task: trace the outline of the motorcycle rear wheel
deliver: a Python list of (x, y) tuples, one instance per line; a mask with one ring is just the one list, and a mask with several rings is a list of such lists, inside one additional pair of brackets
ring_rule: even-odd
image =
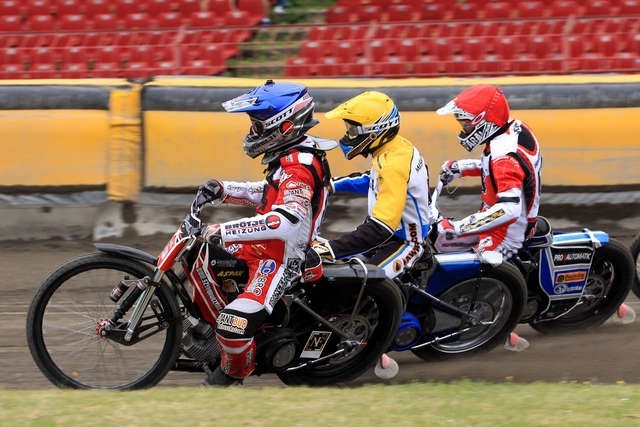
[(109, 295), (114, 286), (127, 277), (134, 279), (152, 275), (151, 268), (138, 262), (102, 253), (96, 253), (73, 259), (63, 264), (48, 276), (37, 291), (29, 308), (26, 327), (28, 345), (35, 363), (46, 377), (55, 385), (62, 388), (131, 390), (153, 386), (163, 379), (173, 365), (179, 352), (182, 327), (175, 297), (168, 286), (158, 286), (142, 317), (141, 326), (152, 326), (145, 333), (148, 337), (132, 345), (123, 345), (107, 337), (100, 336), (99, 331), (110, 317), (116, 304), (110, 300)]
[[(510, 333), (517, 325), (523, 310), (526, 298), (526, 284), (523, 276), (516, 267), (507, 262), (493, 268), (482, 277), (470, 279), (457, 283), (440, 294), (439, 298), (465, 311), (469, 311), (484, 321), (493, 321), (492, 325), (466, 325), (460, 324), (458, 328), (470, 327), (469, 331), (450, 339), (412, 350), (415, 355), (426, 361), (433, 361), (449, 359), (475, 353), (489, 351), (505, 341)], [(475, 298), (471, 297), (477, 288), (477, 294)], [(461, 322), (458, 318), (451, 321)]]
[(595, 297), (593, 300), (585, 300), (582, 305), (575, 308), (565, 315), (554, 320), (539, 322), (531, 321), (529, 326), (542, 333), (560, 333), (600, 326), (615, 313), (618, 308), (625, 300), (632, 286), (634, 275), (634, 263), (628, 249), (618, 241), (610, 240), (607, 244), (596, 249), (588, 275), (585, 292)]
[(637, 234), (630, 246), (630, 250), (632, 257), (634, 261), (635, 269), (635, 276), (633, 280), (632, 289), (633, 293), (640, 299), (640, 234)]
[[(402, 312), (402, 295), (397, 285), (389, 279), (367, 282), (356, 315), (352, 317), (352, 311), (361, 286), (358, 281), (333, 285), (333, 289), (325, 289), (323, 297), (328, 302), (316, 304), (312, 307), (337, 327), (347, 330), (357, 335), (357, 340), (365, 344), (361, 347), (350, 350), (346, 355), (336, 356), (323, 363), (293, 371), (284, 370), (277, 372), (278, 377), (287, 385), (299, 385), (322, 386), (348, 382), (360, 376), (375, 365), (384, 351), (388, 349), (400, 323)], [(310, 325), (307, 329), (305, 336), (312, 330), (327, 330), (327, 326)]]

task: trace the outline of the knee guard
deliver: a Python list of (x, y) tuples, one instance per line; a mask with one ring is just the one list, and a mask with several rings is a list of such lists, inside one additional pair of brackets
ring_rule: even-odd
[(227, 375), (241, 379), (249, 375), (254, 370), (256, 355), (256, 346), (253, 337), (256, 328), (263, 323), (266, 313), (262, 310), (255, 313), (246, 313), (231, 309), (224, 309), (220, 314), (217, 320), (216, 338), (222, 349), (221, 360), (221, 368)]

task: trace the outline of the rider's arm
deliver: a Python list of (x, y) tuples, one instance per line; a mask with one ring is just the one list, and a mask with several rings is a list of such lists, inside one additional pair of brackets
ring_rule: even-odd
[(331, 181), (332, 190), (337, 193), (341, 192), (345, 192), (359, 194), (366, 194), (368, 193), (370, 178), (370, 171), (365, 172), (359, 172), (353, 173), (347, 176), (337, 177), (332, 178)]
[(308, 215), (312, 215), (312, 201), (314, 185), (314, 178), (311, 172), (302, 164), (285, 164), (283, 160), (281, 176), (287, 176), (285, 180), (279, 182), (277, 197), (270, 211), (250, 217), (238, 219), (220, 224), (221, 228), (221, 236), (224, 243), (233, 242), (278, 239), (285, 241), (301, 232), (300, 227)]
[(504, 155), (491, 160), (491, 169), (493, 177), (497, 187), (497, 202), (487, 209), (468, 216), (460, 220), (453, 222), (455, 229), (460, 235), (469, 234), (474, 234), (486, 231), (498, 226), (514, 222), (520, 217), (522, 209), (522, 187), (525, 176), (525, 173), (520, 164), (515, 158), (509, 155)]
[(242, 205), (252, 207), (258, 206), (261, 202), (266, 180), (251, 182), (223, 181), (223, 203), (237, 205)]

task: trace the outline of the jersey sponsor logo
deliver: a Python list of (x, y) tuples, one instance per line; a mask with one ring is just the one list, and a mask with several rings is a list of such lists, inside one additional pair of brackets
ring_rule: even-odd
[[(410, 241), (413, 243), (412, 248), (409, 252), (404, 258), (403, 263), (408, 265), (414, 257), (418, 254), (420, 250), (420, 246), (418, 242), (418, 237), (417, 226), (414, 222), (409, 225), (409, 231)], [(395, 271), (395, 264), (394, 269)]]
[(265, 231), (267, 227), (264, 219), (259, 219), (261, 220), (242, 221), (236, 223), (228, 224), (224, 225), (225, 234), (236, 235), (248, 234), (255, 232)]
[(477, 229), (499, 218), (505, 214), (504, 210), (501, 209), (484, 218), (476, 220), (475, 216), (471, 216), (471, 222), (460, 227), (462, 232), (469, 232)]
[(268, 275), (262, 274), (257, 274), (253, 279), (249, 285), (246, 289), (246, 292), (250, 292), (257, 296), (261, 296), (263, 292), (263, 289), (266, 284), (268, 279)]
[(217, 328), (231, 332), (241, 335), (244, 335), (246, 328), (248, 325), (248, 321), (246, 318), (232, 314), (221, 312), (217, 320)]
[(275, 261), (271, 259), (266, 259), (268, 260), (264, 260), (260, 261), (259, 268), (260, 273), (268, 275), (268, 274), (272, 274), (276, 269), (276, 265)]
[(266, 226), (270, 229), (277, 229), (281, 225), (281, 221), (279, 216), (275, 215), (270, 215), (266, 217)]

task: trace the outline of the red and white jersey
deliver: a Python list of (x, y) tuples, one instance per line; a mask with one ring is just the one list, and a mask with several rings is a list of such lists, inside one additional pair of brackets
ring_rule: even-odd
[(256, 182), (223, 181), (224, 194), (223, 203), (236, 204), (255, 207), (257, 215), (250, 217), (237, 219), (220, 224), (222, 239), (226, 246), (236, 243), (258, 242), (265, 245), (274, 240), (285, 244), (279, 262), (292, 258), (303, 260), (308, 245), (317, 235), (328, 197), (328, 187), (322, 184), (326, 174), (321, 158), (302, 148), (292, 150), (278, 160), (277, 164), (271, 166), (267, 179)]
[(541, 183), (540, 181), (542, 158), (539, 144), (533, 133), (525, 124), (518, 120), (513, 120), (505, 131), (486, 143), (482, 156), (481, 161), (467, 160), (459, 161), (463, 176), (480, 175), (482, 180), (482, 195), (483, 207), (479, 212), (457, 221), (461, 235), (476, 234), (480, 235), (479, 248), (492, 250), (498, 248), (504, 252), (513, 252), (520, 249), (527, 234), (535, 223), (539, 208)]

